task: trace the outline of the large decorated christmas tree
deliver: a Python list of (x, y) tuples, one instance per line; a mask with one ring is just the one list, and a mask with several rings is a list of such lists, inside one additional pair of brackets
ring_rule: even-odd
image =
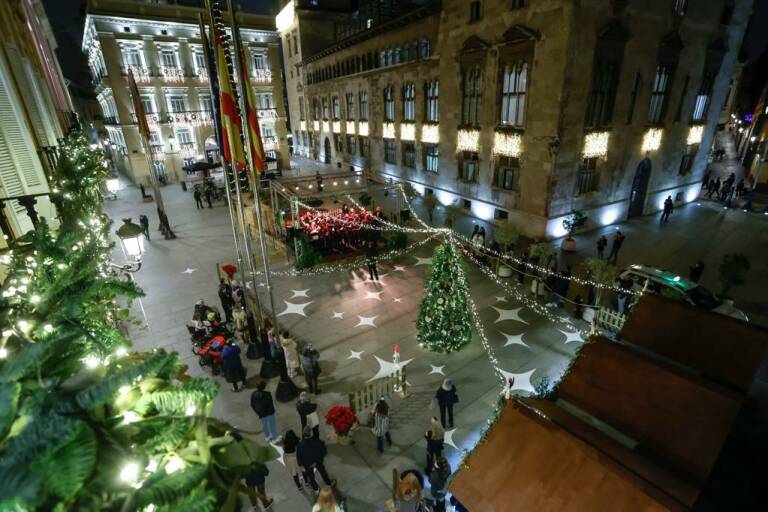
[(431, 273), (425, 285), (425, 292), (420, 305), (417, 327), (417, 340), (420, 345), (433, 352), (450, 353), (461, 349), (471, 341), (471, 315), (468, 303), (468, 291), (464, 266), (460, 256), (452, 243), (448, 242), (439, 246), (433, 255)]
[(124, 326), (131, 300), (142, 294), (130, 279), (114, 274), (110, 261), (109, 220), (101, 211), (101, 194), (108, 176), (102, 152), (90, 148), (85, 138), (75, 134), (62, 143), (59, 162), (51, 186), (57, 188), (58, 223), (42, 221), (36, 229), (20, 239), (0, 259), (7, 270), (0, 301), (0, 510), (105, 511), (235, 511), (239, 492), (247, 492), (240, 480), (252, 467), (276, 457), (275, 450), (243, 439), (232, 427), (208, 416), (219, 386), (210, 380), (189, 378), (178, 361), (178, 354), (157, 350), (150, 353), (133, 353)]

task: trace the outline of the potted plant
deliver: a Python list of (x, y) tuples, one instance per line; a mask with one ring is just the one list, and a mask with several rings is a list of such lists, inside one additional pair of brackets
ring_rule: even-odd
[(335, 405), (326, 413), (325, 418), (326, 423), (332, 427), (338, 439), (339, 444), (343, 445), (347, 445), (351, 443), (350, 435), (351, 431), (360, 423), (350, 407), (339, 405)]
[[(553, 244), (546, 242), (539, 242), (530, 246), (529, 253), (531, 260), (538, 261), (538, 266), (547, 269), (551, 267), (552, 263), (557, 257), (557, 249)], [(536, 296), (545, 294), (545, 287), (542, 285), (544, 280), (546, 280), (546, 275), (537, 276), (531, 281), (531, 292)], [(526, 271), (531, 272), (531, 268)], [(536, 275), (536, 271), (532, 272)]]
[[(520, 235), (515, 226), (508, 222), (502, 222), (500, 223), (495, 223), (493, 227), (493, 236), (495, 241), (499, 244), (501, 254), (507, 255), (511, 246), (515, 244)], [(501, 277), (508, 277), (512, 275), (512, 267), (503, 262), (503, 258), (498, 258), (496, 272)]]
[(458, 205), (458, 201), (445, 207), (445, 227), (449, 228), (453, 228), (456, 220), (458, 216), (462, 213), (462, 208)]
[(439, 202), (435, 194), (425, 194), (424, 200), (424, 204), (427, 210), (430, 224), (433, 222), (433, 215), (436, 208)]
[(561, 248), (565, 251), (572, 252), (576, 250), (575, 240), (573, 238), (573, 233), (577, 230), (585, 225), (588, 219), (588, 218), (581, 210), (573, 210), (570, 214), (563, 219), (562, 224), (567, 232), (567, 237), (563, 242)]
[[(601, 258), (593, 257), (587, 257), (582, 261), (581, 266), (585, 273), (587, 279), (595, 283), (608, 286), (613, 284), (618, 274), (618, 269)], [(596, 308), (600, 309), (603, 289), (602, 287), (589, 287), (593, 290), (589, 290), (594, 293), (594, 303), (587, 306), (593, 306), (585, 309), (585, 320), (592, 321)]]

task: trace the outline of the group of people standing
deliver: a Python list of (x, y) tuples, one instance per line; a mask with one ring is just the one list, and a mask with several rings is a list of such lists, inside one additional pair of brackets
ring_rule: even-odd
[(724, 181), (720, 177), (714, 178), (710, 178), (709, 173), (705, 176), (703, 186), (706, 190), (707, 199), (714, 197), (718, 201), (730, 204), (732, 200), (741, 196), (745, 193), (745, 189), (744, 180), (742, 179), (734, 186), (736, 179), (735, 173), (731, 173)]

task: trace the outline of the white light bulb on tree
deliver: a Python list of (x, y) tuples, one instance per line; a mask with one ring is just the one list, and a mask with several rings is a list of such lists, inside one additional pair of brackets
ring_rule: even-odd
[(129, 462), (124, 465), (121, 469), (119, 475), (120, 479), (125, 482), (131, 484), (135, 484), (138, 480), (140, 468), (138, 464), (134, 462)]

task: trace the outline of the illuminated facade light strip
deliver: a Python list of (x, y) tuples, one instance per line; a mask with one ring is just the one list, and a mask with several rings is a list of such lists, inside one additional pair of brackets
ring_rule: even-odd
[(422, 125), (421, 136), (421, 142), (431, 144), (439, 144), (439, 125), (426, 125)]
[(457, 136), (457, 144), (456, 148), (458, 152), (464, 151), (477, 152), (479, 149), (479, 138), (480, 134), (479, 130), (459, 130)]
[(522, 139), (520, 135), (516, 133), (506, 133), (496, 132), (494, 135), (494, 146), (493, 153), (496, 155), (506, 156), (518, 158), (522, 152)]
[(659, 128), (651, 128), (646, 131), (643, 138), (642, 149), (643, 152), (657, 151), (660, 147), (663, 134), (663, 129)]
[(400, 140), (405, 141), (415, 141), (415, 124), (411, 123), (401, 123), (400, 128)]
[(607, 156), (608, 145), (610, 136), (610, 132), (594, 132), (586, 134), (585, 139), (583, 152), (582, 154), (583, 158), (603, 158)]

